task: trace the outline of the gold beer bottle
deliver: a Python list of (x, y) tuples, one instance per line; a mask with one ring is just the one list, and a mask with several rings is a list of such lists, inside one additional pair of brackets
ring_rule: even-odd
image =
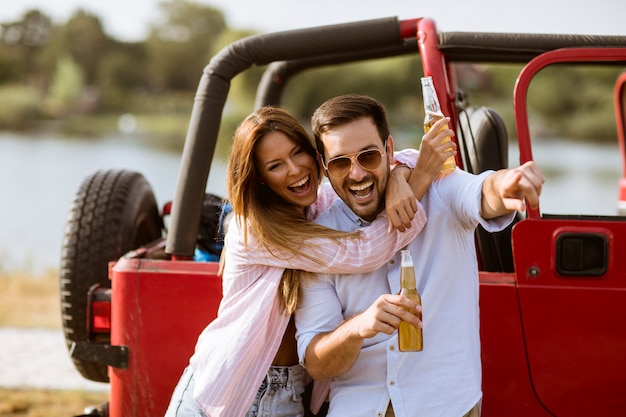
[[(410, 250), (401, 250), (401, 295), (403, 295), (420, 305), (422, 305), (420, 296), (416, 289), (416, 280), (411, 252)], [(403, 352), (416, 351), (423, 351), (423, 341), (422, 328), (417, 328), (406, 321), (401, 321), (398, 331), (398, 336), (399, 350)], [(418, 316), (421, 321), (422, 317), (420, 312)]]
[[(421, 78), (422, 90), (424, 105), (425, 116), (424, 123), (424, 129), (425, 133), (428, 133), (434, 123), (445, 117), (442, 113), (431, 75)], [(448, 173), (454, 171), (456, 163), (453, 155), (444, 162), (441, 172), (444, 173)], [(442, 141), (443, 143), (451, 140), (449, 136)], [(442, 129), (448, 129), (447, 123)]]

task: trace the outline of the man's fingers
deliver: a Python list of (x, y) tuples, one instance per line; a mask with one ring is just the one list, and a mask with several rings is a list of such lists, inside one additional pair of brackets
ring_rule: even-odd
[(514, 210), (521, 211), (521, 212), (525, 211), (525, 203), (523, 198), (503, 198), (503, 203), (504, 207), (508, 210)]
[(529, 172), (525, 177), (529, 184), (528, 190), (524, 193), (529, 203), (532, 208), (536, 208), (538, 206), (543, 184), (545, 183), (545, 178), (542, 171), (534, 164), (529, 165)]
[(521, 201), (516, 203), (512, 201), (504, 201), (505, 206), (511, 209), (524, 210), (524, 198), (532, 208), (538, 207), (540, 194), (545, 180), (543, 173), (537, 165), (532, 161), (528, 161), (520, 167), (511, 171), (512, 175), (509, 176), (505, 189), (504, 197), (512, 199), (516, 198)]
[(420, 327), (422, 325), (416, 313), (421, 312), (421, 307), (406, 297), (399, 295), (395, 295), (387, 299), (383, 309), (392, 317), (388, 318), (390, 324), (397, 328), (401, 321), (405, 321), (415, 326)]

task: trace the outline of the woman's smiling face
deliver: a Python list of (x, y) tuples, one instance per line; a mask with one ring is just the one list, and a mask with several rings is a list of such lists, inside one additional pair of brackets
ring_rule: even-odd
[(320, 180), (318, 173), (319, 171), (316, 159), (308, 153), (283, 133), (278, 131), (272, 131), (264, 136), (257, 145), (255, 153), (255, 160), (259, 174), (263, 181), (269, 188), (288, 202), (303, 208), (308, 207), (316, 201), (318, 187)]

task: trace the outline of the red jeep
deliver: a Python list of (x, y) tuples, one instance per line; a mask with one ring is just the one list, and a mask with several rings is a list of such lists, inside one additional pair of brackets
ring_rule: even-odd
[[(626, 75), (618, 76), (626, 63), (626, 36), (603, 36), (453, 32), (439, 33), (432, 19), (401, 20), (394, 17), (252, 36), (233, 43), (214, 56), (202, 74), (189, 124), (176, 191), (171, 204), (160, 211), (148, 181), (139, 173), (123, 170), (99, 171), (85, 179), (76, 195), (66, 226), (60, 275), (63, 322), (67, 344), (75, 366), (87, 380), (110, 382), (110, 400), (93, 414), (118, 417), (163, 415), (174, 387), (192, 352), (199, 332), (215, 317), (222, 293), (216, 262), (193, 261), (208, 192), (206, 185), (231, 79), (253, 65), (268, 66), (257, 91), (256, 107), (267, 104), (279, 105), (288, 79), (298, 73), (320, 67), (406, 55), (415, 55), (425, 75), (432, 75), (444, 113), (451, 116), (459, 148), (457, 166), (474, 173), (508, 166), (508, 136), (503, 120), (494, 108), (469, 106), (457, 72), (461, 64), (518, 65), (522, 69), (511, 88), (520, 164), (533, 159), (526, 98), (530, 81), (545, 67), (563, 65), (602, 65), (614, 69), (613, 99), (622, 167), (618, 205), (626, 209), (626, 160), (625, 135)], [(480, 273), (481, 338), (484, 375), (483, 416), (623, 416), (626, 410), (626, 263), (619, 260), (626, 251), (626, 216), (549, 214), (529, 208), (508, 230), (492, 235), (478, 229), (476, 236)], [(170, 215), (167, 232), (164, 227), (165, 215)]]

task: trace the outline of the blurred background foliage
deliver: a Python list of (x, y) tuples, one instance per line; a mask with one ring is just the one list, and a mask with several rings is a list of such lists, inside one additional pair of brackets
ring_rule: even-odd
[[(182, 148), (197, 86), (203, 70), (213, 55), (230, 43), (255, 32), (229, 29), (221, 10), (186, 0), (166, 0), (159, 3), (159, 16), (151, 25), (147, 38), (140, 42), (123, 42), (105, 33), (99, 17), (79, 9), (64, 23), (55, 25), (49, 17), (37, 10), (29, 10), (16, 22), (0, 22), (0, 130), (52, 130), (60, 134), (93, 137), (126, 129), (156, 145), (178, 150)], [(348, 64), (306, 72), (295, 77), (289, 82), (290, 93), (283, 104), (306, 121), (315, 108), (329, 97), (346, 92), (358, 92), (372, 95), (387, 104), (393, 128), (402, 131), (420, 127), (423, 114), (419, 79), (423, 72), (417, 56), (371, 61), (365, 64)], [(534, 127), (547, 136), (556, 131), (568, 138), (614, 139), (615, 133), (612, 102), (596, 92), (611, 89), (620, 70), (555, 68), (546, 71), (534, 81), (529, 100), (529, 115)], [(459, 82), (466, 89), (472, 104), (493, 106), (504, 116), (508, 126), (513, 126), (512, 89), (521, 66), (510, 65), (486, 66), (459, 64)], [(232, 83), (220, 135), (230, 135), (238, 122), (252, 110), (258, 82), (264, 69), (255, 67), (235, 77)], [(554, 77), (559, 77), (558, 87), (569, 91), (561, 95), (554, 93)], [(533, 120), (534, 109), (547, 116), (540, 120)], [(576, 101), (565, 101), (572, 91), (578, 92)], [(569, 118), (574, 112), (585, 117)]]

